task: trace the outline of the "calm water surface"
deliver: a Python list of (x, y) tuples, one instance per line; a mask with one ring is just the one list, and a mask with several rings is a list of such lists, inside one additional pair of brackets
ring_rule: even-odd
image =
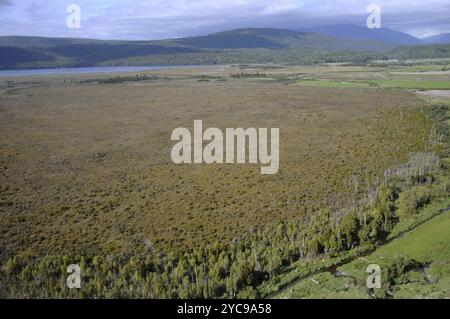
[(158, 70), (162, 69), (173, 68), (168, 66), (155, 66), (149, 67), (143, 66), (141, 67), (93, 67), (71, 68), (63, 68), (41, 69), (19, 70), (0, 70), (0, 77), (32, 76), (35, 75), (50, 75), (79, 74), (102, 73), (114, 73), (131, 72), (135, 72), (153, 70)]

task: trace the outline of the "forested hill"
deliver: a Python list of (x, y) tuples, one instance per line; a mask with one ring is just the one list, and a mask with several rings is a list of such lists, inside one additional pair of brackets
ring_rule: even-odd
[(400, 55), (404, 52), (420, 51), (425, 55), (443, 54), (448, 51), (445, 45), (438, 47), (412, 49), (408, 47), (396, 49), (396, 45), (381, 42), (338, 38), (332, 36), (313, 33), (274, 29), (241, 29), (216, 33), (206, 36), (154, 41), (109, 41), (86, 39), (30, 37), (7, 36), (0, 38), (0, 69), (46, 68), (55, 67), (80, 67), (110, 65), (167, 65), (200, 64), (257, 63), (311, 63), (341, 61), (359, 62), (368, 59), (384, 57), (395, 48), (395, 54)]

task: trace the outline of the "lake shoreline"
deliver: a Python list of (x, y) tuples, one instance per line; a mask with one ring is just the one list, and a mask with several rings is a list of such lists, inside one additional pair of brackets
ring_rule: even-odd
[[(37, 69), (27, 69), (5, 70), (0, 70), (0, 78), (15, 77), (35, 76), (56, 75), (71, 75), (94, 74), (124, 73), (131, 72), (137, 72), (150, 71), (170, 69), (179, 68), (185, 68), (200, 67), (202, 66), (184, 65), (178, 66), (140, 66), (118, 67), (113, 66), (111, 67), (91, 67), (69, 68), (59, 68)], [(207, 65), (203, 65), (204, 68)]]

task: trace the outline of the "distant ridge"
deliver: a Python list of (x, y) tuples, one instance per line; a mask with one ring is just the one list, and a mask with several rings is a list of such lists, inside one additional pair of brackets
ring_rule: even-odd
[(394, 46), (373, 41), (348, 39), (344, 41), (331, 36), (314, 33), (271, 28), (245, 28), (215, 33), (205, 36), (185, 38), (174, 41), (175, 43), (190, 47), (206, 49), (232, 49), (255, 48), (275, 49), (300, 48), (311, 48), (333, 50), (348, 50), (353, 51), (376, 50), (383, 50), (390, 49)]
[(356, 40), (348, 39), (344, 41), (331, 36), (314, 33), (270, 28), (245, 28), (214, 33), (203, 36), (151, 41), (134, 41), (104, 40), (65, 38), (56, 38), (34, 37), (12, 36), (0, 37), (0, 46), (27, 48), (47, 48), (62, 47), (72, 45), (82, 46), (109, 45), (132, 45), (137, 47), (150, 46), (169, 47), (173, 48), (177, 47), (181, 47), (200, 50), (205, 49), (249, 49), (253, 48), (270, 49), (305, 48), (313, 48), (335, 50), (348, 50), (353, 51), (376, 50), (384, 50), (393, 48), (395, 46), (369, 40)]
[(423, 41), (406, 33), (396, 31), (386, 28), (374, 29), (370, 29), (364, 26), (360, 26), (348, 24), (339, 25), (321, 26), (300, 30), (306, 32), (312, 32), (347, 39), (360, 40), (375, 41), (397, 45), (417, 45), (424, 44)]
[(433, 44), (443, 44), (450, 43), (450, 33), (442, 33), (437, 35), (428, 37), (423, 39), (426, 43)]

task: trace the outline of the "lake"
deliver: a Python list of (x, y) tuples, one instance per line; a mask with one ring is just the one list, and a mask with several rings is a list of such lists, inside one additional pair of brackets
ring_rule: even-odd
[(65, 75), (80, 74), (103, 73), (111, 73), (134, 72), (165, 69), (170, 68), (174, 68), (169, 66), (138, 66), (136, 67), (92, 67), (70, 68), (62, 68), (40, 69), (14, 70), (0, 70), (0, 77), (32, 76), (39, 75)]

